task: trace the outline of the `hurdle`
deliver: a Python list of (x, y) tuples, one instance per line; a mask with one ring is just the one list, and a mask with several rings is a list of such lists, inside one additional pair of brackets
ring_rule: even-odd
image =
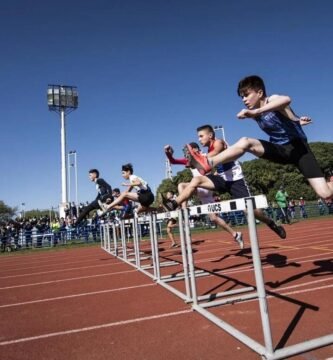
[[(254, 209), (262, 209), (268, 206), (266, 197), (262, 195), (251, 197), (198, 206), (189, 208), (190, 211), (184, 213), (184, 221), (183, 225), (186, 238), (186, 250), (188, 254), (190, 283), (191, 284), (192, 304), (192, 308), (206, 318), (256, 352), (263, 358), (270, 360), (274, 360), (281, 359), (317, 348), (325, 346), (333, 343), (333, 334), (328, 335), (306, 341), (280, 349), (275, 349), (273, 344), (270, 319), (261, 261), (256, 229), (256, 225), (254, 213)], [(226, 299), (206, 302), (202, 302), (202, 300), (208, 300), (209, 296), (205, 299), (197, 295), (197, 291), (195, 269), (192, 251), (191, 250), (192, 246), (191, 235), (189, 220), (189, 214), (203, 214), (238, 211), (239, 210), (247, 210), (250, 240), (256, 287), (256, 291), (251, 294), (235, 296), (228, 296), (236, 294), (229, 291), (223, 294), (228, 297)], [(211, 312), (207, 308), (248, 300), (250, 299), (258, 299), (264, 344), (261, 344)]]
[[(161, 276), (160, 271), (161, 264), (159, 258), (159, 253), (156, 236), (156, 230), (154, 239), (155, 247), (155, 266), (157, 270), (157, 277), (156, 279), (157, 283), (173, 293), (185, 301), (191, 300), (191, 291), (189, 282), (188, 265), (186, 252), (185, 247), (185, 240), (184, 233), (181, 226), (179, 226), (180, 234), (180, 239), (182, 259), (182, 263), (174, 262), (174, 265), (182, 265), (183, 271), (174, 275), (167, 275)], [(178, 210), (159, 214), (152, 214), (154, 224), (158, 220), (163, 220), (173, 218), (178, 218), (180, 225), (183, 221), (182, 211)], [(181, 281), (184, 280), (185, 293), (168, 284), (170, 282)]]
[[(132, 219), (123, 219), (116, 225), (115, 221), (100, 225), (101, 241), (101, 248), (107, 252), (139, 270), (155, 280), (159, 278), (160, 267), (175, 265), (174, 261), (160, 263), (159, 267), (156, 266), (156, 261), (155, 252), (158, 252), (158, 245), (157, 224), (156, 220), (152, 218), (153, 214), (139, 216), (135, 215)], [(147, 256), (140, 248), (140, 242), (142, 238), (141, 232), (139, 230), (141, 224), (147, 224), (149, 228), (150, 242), (151, 247), (150, 248), (152, 254)], [(127, 246), (126, 231), (131, 227), (133, 238), (133, 249), (129, 250)], [(120, 236), (118, 236), (116, 229), (118, 224), (120, 228)], [(152, 264), (144, 264), (144, 260), (151, 260)], [(153, 274), (148, 270), (153, 269)]]

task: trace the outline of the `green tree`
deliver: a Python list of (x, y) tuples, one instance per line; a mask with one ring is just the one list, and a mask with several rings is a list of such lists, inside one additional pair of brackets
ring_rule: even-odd
[(30, 218), (34, 217), (36, 218), (48, 216), (49, 218), (51, 215), (52, 219), (59, 216), (57, 212), (58, 211), (52, 210), (52, 211), (47, 209), (41, 210), (37, 209), (33, 209), (25, 212), (25, 216), (26, 218)]
[(168, 191), (172, 191), (177, 194), (178, 193), (178, 189), (177, 188), (179, 183), (184, 182), (190, 182), (192, 178), (192, 174), (190, 170), (188, 169), (184, 169), (176, 174), (172, 179), (166, 179), (162, 180), (162, 183), (158, 186), (157, 191), (157, 198), (155, 202), (155, 203), (159, 204), (161, 201), (159, 194), (165, 195)]
[(4, 203), (4, 202), (0, 200), (0, 219), (1, 221), (5, 221), (10, 219), (14, 216), (17, 211), (17, 209), (16, 207), (12, 208)]

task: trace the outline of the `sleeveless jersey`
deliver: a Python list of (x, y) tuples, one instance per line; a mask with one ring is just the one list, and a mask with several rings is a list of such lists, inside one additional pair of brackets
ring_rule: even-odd
[(269, 111), (261, 114), (255, 118), (260, 128), (270, 136), (269, 141), (275, 144), (281, 144), (279, 145), (287, 144), (296, 139), (300, 139), (307, 142), (307, 138), (299, 122), (291, 120), (287, 117), (278, 111)]
[[(231, 162), (223, 164), (219, 164), (215, 167), (218, 174), (220, 176), (226, 181), (234, 181), (239, 180), (244, 178), (244, 177), (240, 163), (237, 161), (231, 161)], [(208, 149), (208, 153), (214, 150), (214, 145), (216, 140), (213, 140), (210, 145)]]
[(147, 182), (140, 177), (136, 175), (133, 174), (129, 176), (129, 180), (131, 184), (137, 180), (139, 180), (141, 184), (139, 185), (133, 185), (133, 187), (138, 193), (147, 191), (151, 191)]

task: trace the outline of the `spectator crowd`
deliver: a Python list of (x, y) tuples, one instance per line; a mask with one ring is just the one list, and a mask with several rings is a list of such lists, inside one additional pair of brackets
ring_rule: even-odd
[[(56, 246), (59, 244), (65, 244), (73, 240), (80, 240), (86, 242), (90, 240), (97, 242), (100, 237), (100, 225), (109, 222), (114, 222), (119, 223), (122, 218), (121, 211), (115, 210), (105, 215), (99, 217), (96, 210), (78, 226), (74, 225), (79, 214), (88, 203), (80, 203), (78, 207), (74, 203), (68, 204), (65, 209), (65, 218), (60, 218), (56, 217), (52, 219), (47, 215), (38, 217), (24, 218), (0, 222), (0, 232), (1, 252), (16, 250), (22, 248), (43, 247), (46, 243), (50, 246)], [(333, 214), (333, 203), (325, 203), (319, 198), (316, 204), (307, 204), (302, 196), (298, 200), (292, 199), (289, 200), (287, 194), (277, 195), (276, 202), (273, 202), (266, 211), (269, 216), (274, 219), (279, 220), (283, 223), (296, 219), (307, 218), (309, 214), (315, 216), (329, 214)], [(238, 214), (233, 213), (227, 214), (221, 214), (222, 218), (234, 225), (246, 224), (246, 218), (241, 212)], [(203, 219), (193, 219), (194, 222), (201, 223)], [(143, 235), (147, 232), (147, 228), (142, 230)], [(283, 188), (279, 190), (283, 192)]]

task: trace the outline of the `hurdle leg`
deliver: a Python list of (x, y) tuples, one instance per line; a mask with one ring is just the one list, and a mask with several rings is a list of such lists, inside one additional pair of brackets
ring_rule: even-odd
[(104, 229), (104, 225), (100, 225), (100, 233), (101, 249), (102, 247), (105, 251), (107, 250), (106, 245), (106, 241)]
[(140, 260), (140, 250), (138, 234), (138, 219), (135, 215), (133, 221), (133, 241), (134, 245), (135, 261), (137, 268), (140, 268), (141, 263)]
[(186, 248), (187, 248), (186, 244), (185, 235), (183, 211), (181, 208), (179, 211), (178, 209), (179, 229), (180, 237), (181, 249), (183, 265), (184, 277), (185, 289), (187, 301), (190, 301), (192, 296), (191, 295), (191, 291), (189, 277), (189, 270), (188, 261), (187, 257), (188, 257)]
[(114, 222), (112, 225), (113, 235), (114, 251), (114, 255), (118, 257), (118, 250), (117, 237), (116, 226)]
[(127, 261), (127, 249), (126, 242), (125, 225), (123, 220), (121, 221), (120, 222), (120, 232), (121, 236), (122, 250), (122, 256), (125, 261)]
[(158, 245), (157, 230), (156, 226), (157, 220), (156, 215), (157, 214), (153, 213), (150, 218), (151, 222), (150, 224), (151, 230), (150, 235), (151, 233), (151, 243), (153, 259), (154, 273), (154, 275), (156, 280), (160, 280), (161, 276), (160, 273), (160, 269), (159, 252)]
[(260, 254), (257, 236), (255, 221), (253, 202), (252, 198), (246, 199), (246, 204), (248, 211), (248, 223), (250, 239), (253, 261), (259, 304), (262, 324), (264, 336), (265, 346), (267, 350), (268, 356), (272, 356), (274, 350), (273, 347), (271, 329), (269, 317), (267, 300), (262, 269)]
[(184, 216), (184, 229), (186, 244), (186, 250), (188, 261), (189, 274), (190, 278), (191, 288), (191, 298), (193, 305), (197, 305), (198, 304), (197, 293), (195, 277), (195, 271), (193, 259), (192, 244), (190, 229), (189, 218), (189, 214), (186, 208), (183, 212)]

